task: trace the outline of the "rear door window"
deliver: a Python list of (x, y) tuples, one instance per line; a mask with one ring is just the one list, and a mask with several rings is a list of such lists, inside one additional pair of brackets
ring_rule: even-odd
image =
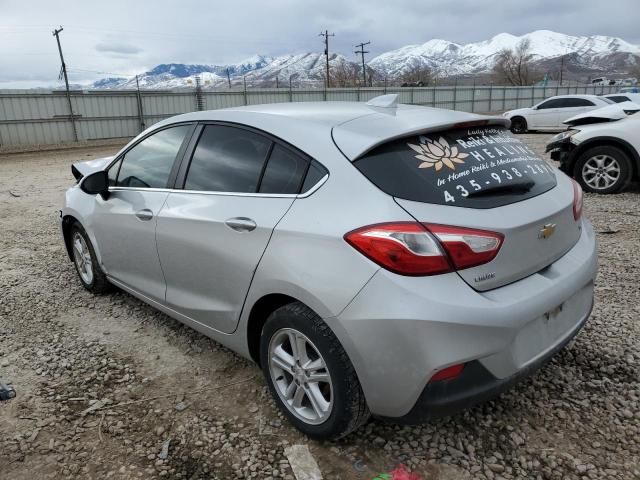
[(319, 181), (327, 175), (328, 175), (328, 171), (321, 165), (317, 161), (312, 161), (311, 165), (310, 165), (303, 185), (301, 190), (301, 194), (307, 192), (311, 189), (318, 184)]
[(299, 193), (302, 181), (308, 166), (308, 161), (292, 151), (286, 148), (276, 144), (273, 149), (268, 161), (262, 178), (260, 184), (259, 192), (271, 194), (295, 194)]
[(586, 99), (576, 98), (570, 98), (565, 100), (567, 100), (567, 107), (577, 107), (592, 106), (596, 105), (591, 101)]
[(517, 202), (544, 193), (556, 185), (554, 169), (504, 127), (479, 127), (458, 129), (403, 138), (381, 145), (354, 162), (359, 171), (384, 192), (396, 197), (420, 202), (474, 208), (490, 208)]
[(192, 157), (184, 186), (185, 190), (193, 190), (219, 192), (253, 193), (257, 191), (261, 173), (272, 142), (266, 137), (245, 129), (221, 125), (207, 125), (203, 130)]

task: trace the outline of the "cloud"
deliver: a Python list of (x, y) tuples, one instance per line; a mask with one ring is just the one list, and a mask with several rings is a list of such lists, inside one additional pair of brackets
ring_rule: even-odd
[(142, 49), (133, 45), (122, 43), (108, 43), (104, 42), (96, 45), (95, 49), (99, 52), (110, 54), (127, 55), (135, 55), (142, 52)]
[(154, 0), (153, 4), (126, 0), (111, 0), (107, 2), (89, 2), (81, 9), (67, 0), (30, 0), (28, 9), (20, 2), (0, 0), (0, 80), (17, 81), (40, 77), (54, 84), (60, 67), (57, 47), (50, 31), (61, 24), (65, 29), (60, 36), (67, 66), (78, 69), (71, 74), (71, 82), (84, 80), (78, 70), (132, 73), (148, 70), (161, 63), (193, 63), (216, 64), (235, 63), (255, 54), (278, 55), (291, 53), (322, 52), (324, 44), (318, 34), (327, 29), (336, 36), (330, 38), (330, 51), (344, 54), (348, 59), (356, 60), (355, 44), (370, 41), (368, 58), (408, 44), (422, 44), (435, 37), (460, 43), (483, 41), (503, 32), (520, 35), (536, 30), (545, 29), (573, 35), (607, 35), (620, 37), (631, 43), (640, 44), (640, 30), (638, 26), (638, 0), (618, 0), (609, 3), (598, 0), (531, 0), (524, 2), (505, 0), (367, 0), (366, 5), (360, 0), (239, 0), (235, 2), (186, 0)]

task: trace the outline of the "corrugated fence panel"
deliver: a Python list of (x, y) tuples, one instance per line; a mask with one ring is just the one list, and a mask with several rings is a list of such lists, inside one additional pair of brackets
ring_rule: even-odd
[[(497, 112), (534, 105), (551, 96), (569, 94), (594, 94), (599, 95), (617, 92), (619, 87), (574, 85), (535, 87), (467, 86), (433, 87), (383, 87), (314, 89), (306, 88), (275, 88), (214, 90), (202, 90), (201, 94), (205, 109), (217, 109), (237, 106), (281, 102), (324, 101), (367, 101), (379, 95), (398, 93), (400, 103), (413, 104), (480, 113)], [(36, 92), (29, 90), (0, 90), (0, 145), (73, 143), (74, 137), (65, 91)], [(79, 141), (86, 140), (128, 137), (136, 136), (142, 129), (137, 91), (72, 91), (71, 98)], [(144, 122), (146, 127), (171, 116), (197, 110), (197, 97), (194, 89), (167, 91), (140, 91)]]

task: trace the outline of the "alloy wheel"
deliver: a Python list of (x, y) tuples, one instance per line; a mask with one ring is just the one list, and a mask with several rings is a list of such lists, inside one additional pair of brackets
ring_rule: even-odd
[(74, 260), (81, 278), (85, 284), (90, 285), (93, 281), (93, 273), (91, 253), (84, 238), (80, 233), (76, 232), (73, 238), (73, 252)]
[(621, 172), (620, 165), (616, 159), (606, 154), (600, 154), (589, 158), (585, 163), (582, 169), (582, 176), (585, 183), (595, 190), (603, 190), (609, 188), (619, 181)]
[(316, 425), (320, 424), (327, 420), (332, 413), (334, 397), (331, 376), (325, 361), (317, 348), (309, 338), (297, 330), (289, 328), (284, 328), (275, 332), (270, 341), (268, 354), (269, 370), (271, 379), (280, 398), (291, 413), (306, 423)]

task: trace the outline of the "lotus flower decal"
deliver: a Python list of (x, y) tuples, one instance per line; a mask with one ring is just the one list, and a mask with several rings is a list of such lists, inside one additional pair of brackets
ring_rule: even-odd
[(455, 163), (464, 164), (464, 159), (468, 157), (468, 153), (459, 152), (457, 146), (450, 146), (448, 142), (441, 136), (438, 140), (430, 139), (420, 135), (419, 139), (420, 143), (417, 145), (409, 143), (407, 145), (417, 153), (416, 158), (422, 161), (418, 168), (429, 168), (434, 167), (437, 172), (445, 165), (455, 171)]

